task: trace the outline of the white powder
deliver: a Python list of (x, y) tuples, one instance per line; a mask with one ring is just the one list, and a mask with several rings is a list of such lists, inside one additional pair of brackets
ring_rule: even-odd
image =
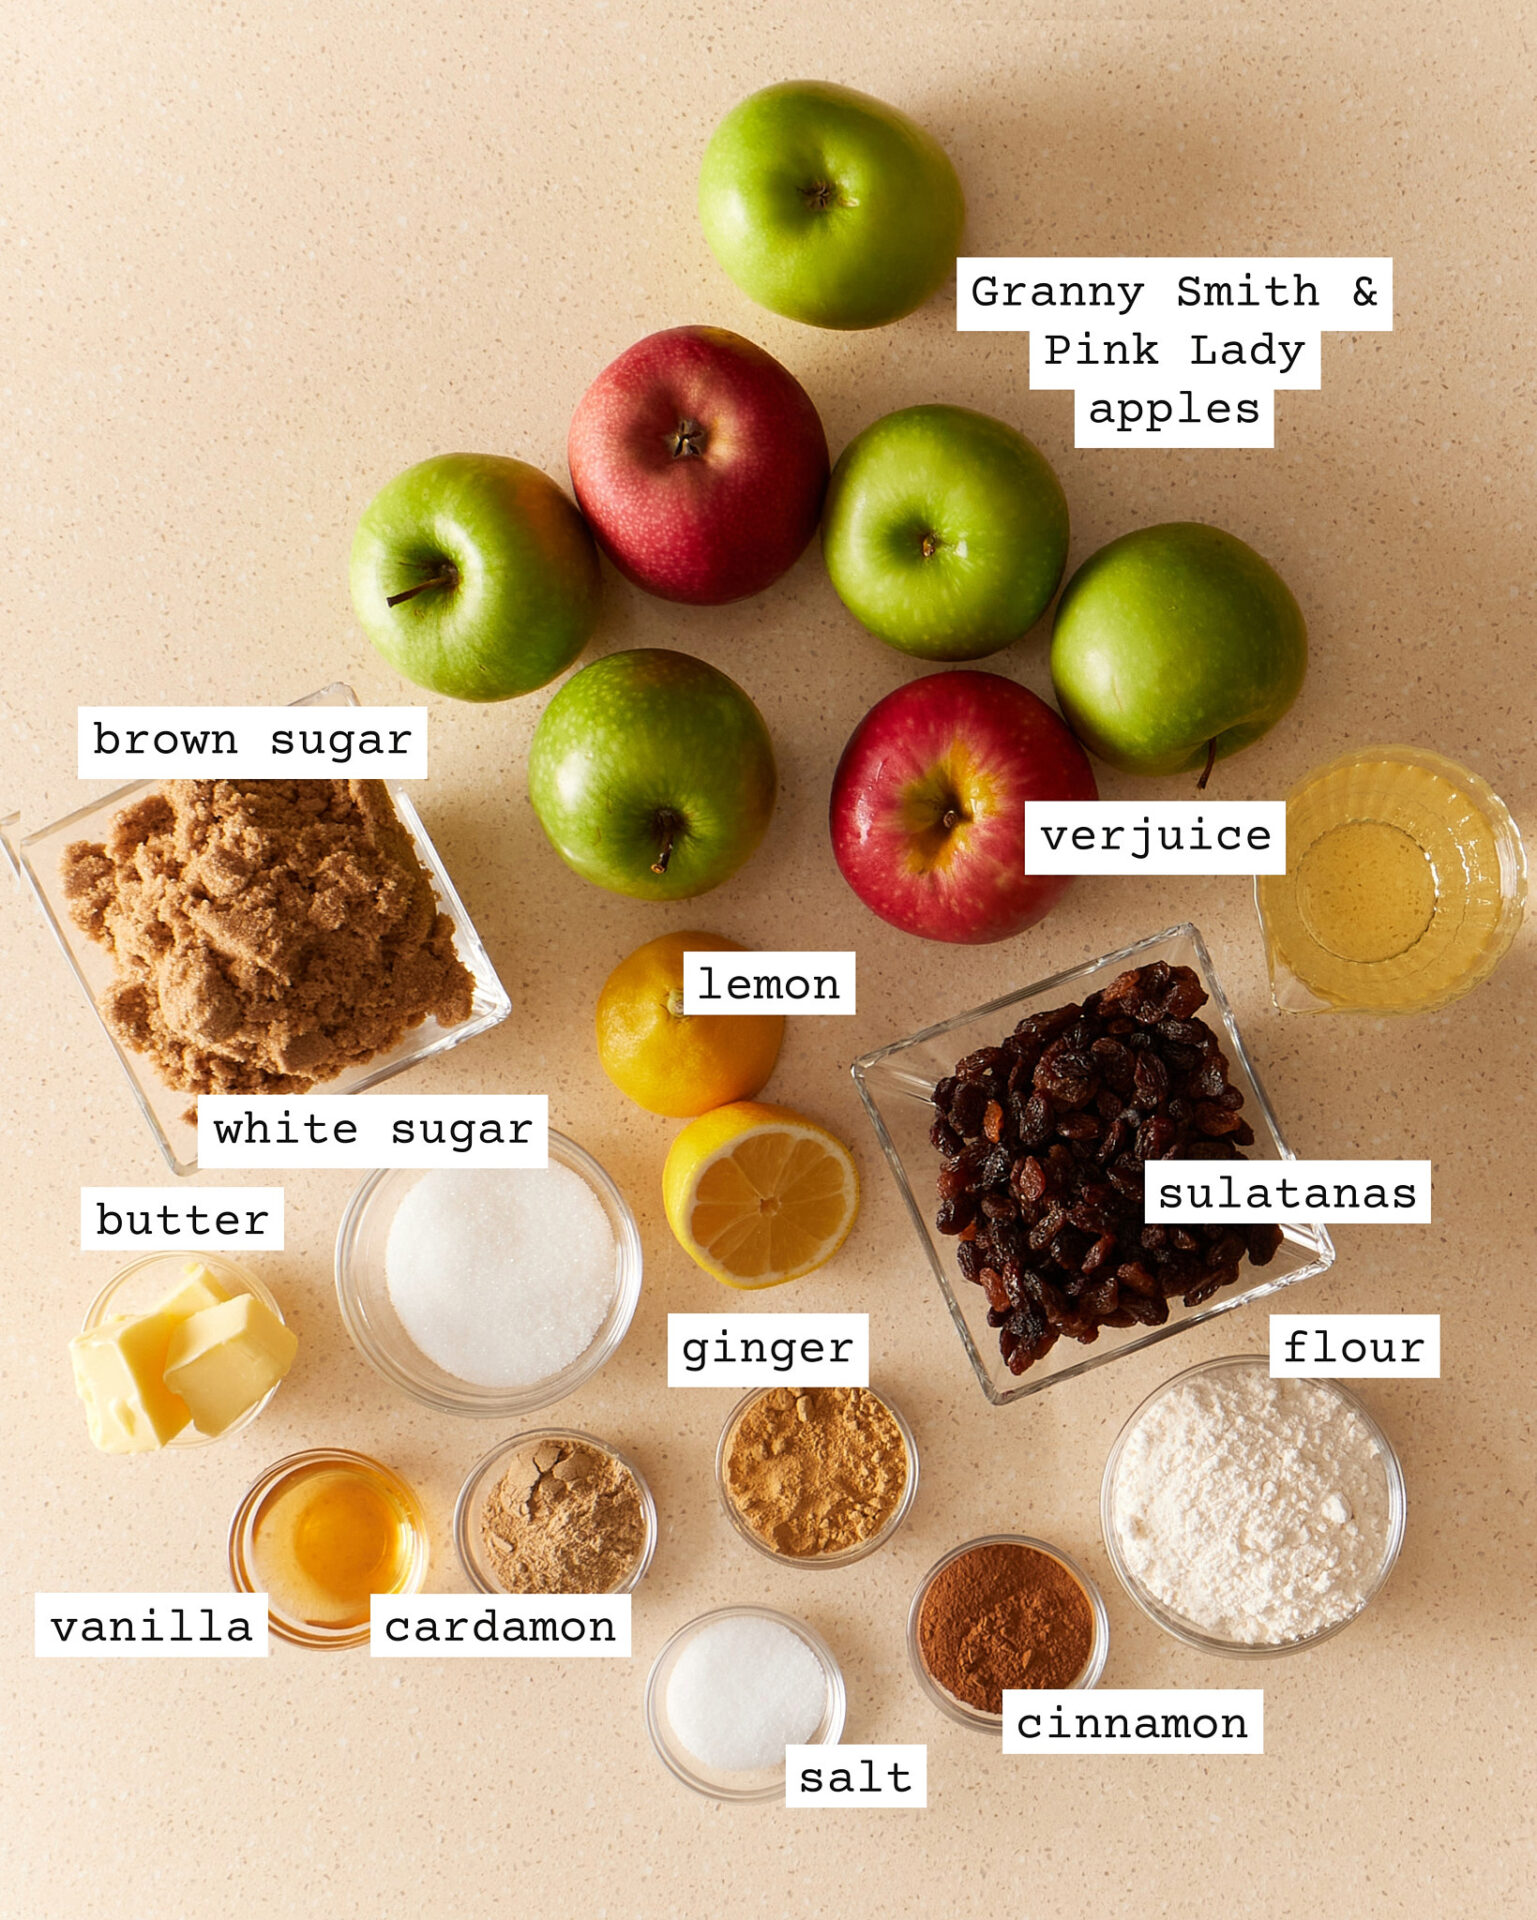
[(1375, 1441), (1357, 1413), (1323, 1385), (1300, 1379), (1271, 1380), (1261, 1364), (1198, 1375), (1156, 1400), (1125, 1440), (1111, 1494), (1112, 1525), (1127, 1567), (1152, 1596), (1199, 1630), (1242, 1644), (1276, 1645), (1320, 1631), (1360, 1609), (1381, 1567), (1390, 1523), (1387, 1475)]
[(386, 1282), (391, 1304), (410, 1339), (435, 1365), (468, 1384), (489, 1389), (520, 1390), (562, 1371), (590, 1346), (609, 1311), (616, 1289), (615, 1238), (601, 1203), (581, 1175), (552, 1159), (546, 1169), (431, 1171), (416, 1182), (397, 1208), (386, 1244)]
[(753, 1771), (783, 1766), (785, 1745), (809, 1743), (823, 1719), (827, 1703), (827, 1681), (821, 1664), (800, 1635), (776, 1621), (749, 1617), (721, 1619), (699, 1630), (685, 1645), (668, 1679), (665, 1698), (666, 1714), (679, 1741), (703, 1766), (720, 1772)]

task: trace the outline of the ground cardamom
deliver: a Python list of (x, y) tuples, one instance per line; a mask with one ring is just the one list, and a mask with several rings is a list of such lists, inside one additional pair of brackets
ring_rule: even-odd
[(479, 1524), (482, 1543), (496, 1579), (504, 1591), (521, 1594), (610, 1593), (621, 1588), (640, 1560), (648, 1537), (645, 1503), (636, 1477), (616, 1455), (577, 1439), (546, 1439), (515, 1451), (481, 1507)]

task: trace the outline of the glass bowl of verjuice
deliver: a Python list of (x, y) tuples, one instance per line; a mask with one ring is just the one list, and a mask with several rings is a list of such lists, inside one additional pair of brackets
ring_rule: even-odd
[(1506, 806), (1480, 776), (1437, 753), (1406, 746), (1361, 748), (1310, 772), (1287, 799), (1287, 872), (1257, 877), (1255, 887), (1275, 1006), (1282, 1012), (1415, 1013), (1441, 1008), (1486, 981), (1510, 947), (1523, 915), (1528, 885), (1521, 835)]

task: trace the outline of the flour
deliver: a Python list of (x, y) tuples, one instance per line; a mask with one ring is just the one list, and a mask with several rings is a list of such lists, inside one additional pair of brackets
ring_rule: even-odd
[(1317, 1633), (1361, 1608), (1381, 1568), (1389, 1529), (1389, 1484), (1377, 1444), (1359, 1415), (1328, 1388), (1303, 1379), (1271, 1380), (1260, 1363), (1199, 1374), (1165, 1394), (1148, 1409), (1124, 1442), (1112, 1490), (1112, 1524), (1126, 1567), (1154, 1598), (1200, 1631), (1246, 1645), (1275, 1645)]

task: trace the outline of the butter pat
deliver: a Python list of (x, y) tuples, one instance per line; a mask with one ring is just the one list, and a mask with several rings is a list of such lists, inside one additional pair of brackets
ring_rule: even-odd
[(208, 1308), (232, 1299), (231, 1293), (206, 1266), (198, 1262), (189, 1262), (184, 1270), (185, 1277), (181, 1285), (161, 1301), (155, 1311), (168, 1316), (174, 1321), (182, 1321)]
[(69, 1344), (76, 1390), (85, 1404), (90, 1436), (96, 1447), (111, 1454), (158, 1450), (184, 1429), (192, 1416), (188, 1404), (166, 1385), (163, 1379), (169, 1343), (180, 1322), (165, 1310), (117, 1319), (75, 1336)]
[(184, 1401), (199, 1432), (211, 1437), (222, 1434), (283, 1378), (297, 1351), (297, 1336), (254, 1295), (244, 1294), (196, 1312), (174, 1329), (164, 1363), (164, 1387)]

